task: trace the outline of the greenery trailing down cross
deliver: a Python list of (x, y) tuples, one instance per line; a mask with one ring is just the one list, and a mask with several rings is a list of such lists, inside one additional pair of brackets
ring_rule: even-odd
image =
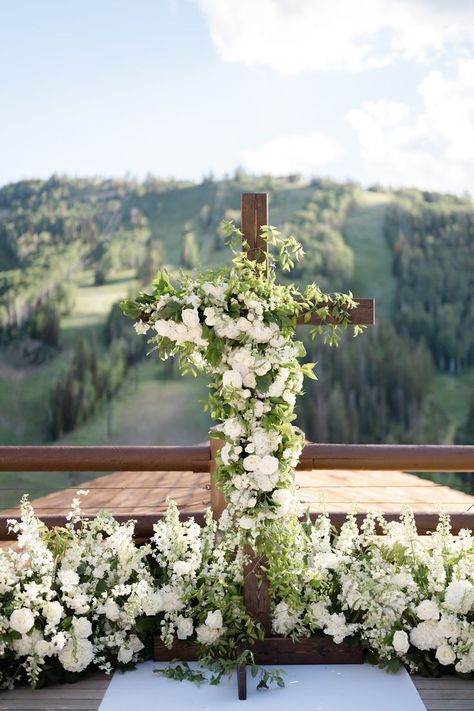
[[(291, 599), (298, 563), (300, 518), (303, 511), (295, 491), (295, 469), (305, 441), (303, 432), (294, 425), (296, 396), (302, 392), (304, 376), (315, 379), (314, 363), (300, 363), (306, 354), (303, 344), (294, 338), (297, 323), (312, 323), (311, 336), (320, 336), (331, 345), (338, 344), (340, 328), (354, 323), (351, 314), (358, 305), (350, 294), (325, 295), (315, 283), (301, 291), (291, 284), (278, 284), (276, 276), (277, 266), (288, 272), (305, 254), (295, 238), (282, 236), (274, 227), (259, 223), (266, 214), (266, 195), (244, 195), (242, 205), (242, 232), (231, 223), (225, 223), (224, 229), (234, 256), (230, 266), (195, 276), (182, 274), (174, 285), (166, 273), (159, 274), (153, 283), (153, 292), (122, 303), (123, 312), (136, 320), (135, 328), (138, 334), (154, 333), (148, 341), (163, 359), (176, 355), (182, 374), (203, 372), (211, 377), (209, 403), (212, 418), (220, 423), (210, 435), (223, 441), (218, 453), (214, 480), (227, 502), (218, 522), (220, 533), (234, 540), (238, 550), (253, 551), (251, 566), (247, 558), (247, 585), (258, 576), (266, 576), (274, 609), (273, 630), (279, 632), (286, 630), (285, 612)], [(258, 604), (246, 595), (247, 608), (261, 624), (256, 633), (270, 633), (270, 625), (265, 620), (271, 609), (258, 613)], [(360, 317), (353, 327), (355, 336), (363, 329)], [(366, 322), (372, 323), (373, 312), (369, 307)], [(263, 598), (263, 586), (261, 603), (269, 609), (271, 603)], [(256, 597), (260, 585), (254, 585)]]

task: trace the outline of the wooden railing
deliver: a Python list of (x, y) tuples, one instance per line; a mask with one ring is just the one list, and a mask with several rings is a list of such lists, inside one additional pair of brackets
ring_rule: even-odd
[[(97, 447), (81, 446), (8, 446), (0, 447), (0, 471), (37, 472), (73, 472), (99, 471), (104, 472), (127, 471), (179, 471), (212, 472), (215, 466), (216, 439), (209, 445), (175, 447), (171, 446), (101, 446)], [(304, 447), (297, 470), (334, 470), (341, 469), (375, 471), (389, 471), (402, 470), (412, 472), (474, 472), (474, 446), (412, 445), (366, 445), (308, 444)], [(145, 513), (132, 516), (137, 521), (136, 534), (138, 538), (146, 538), (152, 534), (152, 526), (163, 513)], [(417, 513), (416, 518), (419, 533), (424, 534), (435, 529), (438, 519), (437, 513)], [(474, 511), (451, 514), (453, 532), (474, 526)], [(210, 476), (211, 502), (215, 515), (219, 514), (223, 504), (222, 496)], [(0, 519), (0, 540), (10, 540), (15, 537), (8, 532), (7, 521), (10, 516), (2, 515)], [(41, 515), (42, 519), (47, 526), (64, 525), (66, 517), (58, 515)], [(346, 512), (334, 512), (329, 516), (337, 529), (346, 518)], [(183, 513), (183, 519), (193, 515), (199, 523), (203, 521), (203, 512)], [(124, 521), (130, 519), (130, 514), (117, 514), (116, 519)], [(386, 520), (397, 520), (398, 514), (385, 514)], [(365, 514), (360, 512), (357, 519), (362, 520)], [(319, 514), (311, 513), (313, 518)]]

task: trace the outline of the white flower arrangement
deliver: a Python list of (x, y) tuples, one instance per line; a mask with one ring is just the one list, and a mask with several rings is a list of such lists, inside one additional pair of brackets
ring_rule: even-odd
[[(344, 322), (353, 303), (351, 296), (335, 295), (331, 301), (313, 284), (300, 294), (293, 286), (276, 285), (274, 267), (264, 279), (263, 268), (237, 251), (231, 268), (195, 278), (183, 276), (178, 288), (162, 273), (154, 283), (154, 292), (123, 303), (123, 311), (134, 318), (137, 334), (155, 333), (150, 340), (163, 359), (177, 354), (183, 372), (201, 370), (210, 376), (213, 391), (209, 400), (212, 415), (219, 423), (214, 435), (223, 440), (215, 476), (228, 504), (217, 525), (209, 511), (203, 528), (191, 520), (181, 521), (176, 505), (171, 501), (164, 517), (156, 523), (151, 541), (140, 547), (135, 546), (133, 521), (121, 525), (104, 512), (89, 520), (81, 515), (79, 498), (75, 499), (65, 527), (47, 531), (26, 499), (22, 500), (21, 519), (10, 524), (18, 539), (18, 549), (0, 550), (0, 686), (9, 687), (23, 677), (33, 685), (81, 673), (92, 665), (108, 672), (117, 667), (126, 667), (147, 656), (156, 632), (170, 649), (176, 640), (198, 643), (204, 662), (232, 661), (264, 633), (259, 624), (245, 612), (243, 578), (247, 544), (267, 561), (274, 632), (296, 638), (325, 634), (338, 644), (351, 637), (365, 648), (370, 660), (394, 671), (401, 664), (427, 674), (448, 667), (463, 675), (474, 672), (474, 546), (471, 531), (452, 536), (448, 517), (442, 516), (436, 532), (425, 542), (418, 537), (413, 516), (406, 512), (399, 523), (386, 523), (381, 517), (369, 515), (360, 529), (350, 515), (338, 534), (333, 536), (329, 518), (321, 515), (314, 524), (300, 521), (302, 510), (295, 491), (295, 471), (305, 435), (293, 425), (296, 396), (301, 392), (304, 375), (312, 377), (313, 365), (299, 363), (305, 352), (302, 344), (294, 340), (296, 319), (304, 310)], [(284, 266), (302, 254), (298, 244), (268, 227), (264, 236), (278, 248)], [(331, 341), (338, 334), (336, 328), (322, 334)], [(374, 535), (377, 522), (384, 529), (384, 537)], [(273, 673), (265, 671), (262, 683), (266, 684)], [(242, 237), (231, 225), (231, 238)]]
[[(9, 687), (24, 677), (34, 686), (47, 680), (69, 679), (93, 666), (109, 672), (118, 667), (127, 667), (148, 656), (153, 636), (157, 631), (170, 649), (176, 639), (198, 643), (203, 659), (232, 658), (232, 654), (262, 636), (262, 631), (248, 615), (243, 601), (244, 527), (240, 541), (231, 529), (218, 535), (210, 511), (202, 528), (192, 520), (181, 521), (175, 504), (170, 502), (164, 518), (156, 523), (151, 543), (137, 548), (133, 541), (133, 522), (119, 524), (110, 516), (102, 513), (90, 521), (81, 517), (77, 500), (67, 528), (48, 532), (24, 499), (21, 521), (10, 523), (20, 539), (18, 549), (0, 550), (0, 686)], [(442, 516), (437, 530), (426, 542), (418, 538), (413, 516), (406, 512), (399, 523), (386, 523), (381, 516), (369, 516), (359, 530), (351, 515), (337, 536), (331, 536), (329, 517), (321, 515), (314, 524), (293, 525), (290, 536), (275, 519), (265, 528), (276, 544), (291, 542), (269, 574), (273, 593), (273, 631), (294, 638), (324, 634), (338, 644), (351, 637), (364, 646), (370, 660), (392, 671), (404, 663), (412, 672), (433, 673), (448, 667), (465, 676), (474, 672), (474, 541), (469, 531), (452, 536), (448, 517)], [(376, 521), (386, 530), (386, 537), (375, 536)]]

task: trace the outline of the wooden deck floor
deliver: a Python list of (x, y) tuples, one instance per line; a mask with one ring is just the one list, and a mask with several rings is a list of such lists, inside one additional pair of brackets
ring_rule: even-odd
[[(0, 711), (79, 711), (97, 711), (111, 678), (101, 674), (95, 673), (75, 684), (53, 686), (35, 691), (25, 688), (0, 692)], [(413, 680), (426, 707), (427, 711), (474, 711), (474, 682), (448, 677), (437, 679), (427, 679), (414, 676)]]
[[(315, 470), (297, 472), (296, 481), (300, 498), (313, 511), (364, 511), (377, 509), (384, 512), (400, 512), (404, 506), (410, 506), (416, 512), (436, 512), (441, 508), (451, 513), (474, 510), (474, 496), (420, 478), (412, 474), (396, 471)], [(104, 508), (113, 513), (122, 514), (156, 513), (164, 510), (167, 496), (173, 498), (181, 510), (193, 512), (201, 511), (210, 505), (210, 490), (209, 474), (190, 472), (117, 472), (86, 482), (75, 488), (69, 488), (38, 498), (31, 497), (37, 514), (63, 514), (68, 511), (73, 497), (79, 488), (88, 489), (90, 494), (82, 500), (84, 511), (91, 515)], [(1, 513), (14, 516), (18, 515), (18, 509), (10, 509)]]

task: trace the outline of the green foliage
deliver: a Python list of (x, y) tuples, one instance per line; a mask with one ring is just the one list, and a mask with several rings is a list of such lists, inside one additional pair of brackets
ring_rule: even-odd
[(427, 341), (438, 368), (450, 372), (460, 372), (474, 363), (474, 228), (474, 212), (471, 204), (448, 196), (413, 191), (386, 210), (385, 234), (393, 253), (393, 271), (397, 284), (394, 320), (397, 327), (401, 332), (409, 334), (413, 339)]

